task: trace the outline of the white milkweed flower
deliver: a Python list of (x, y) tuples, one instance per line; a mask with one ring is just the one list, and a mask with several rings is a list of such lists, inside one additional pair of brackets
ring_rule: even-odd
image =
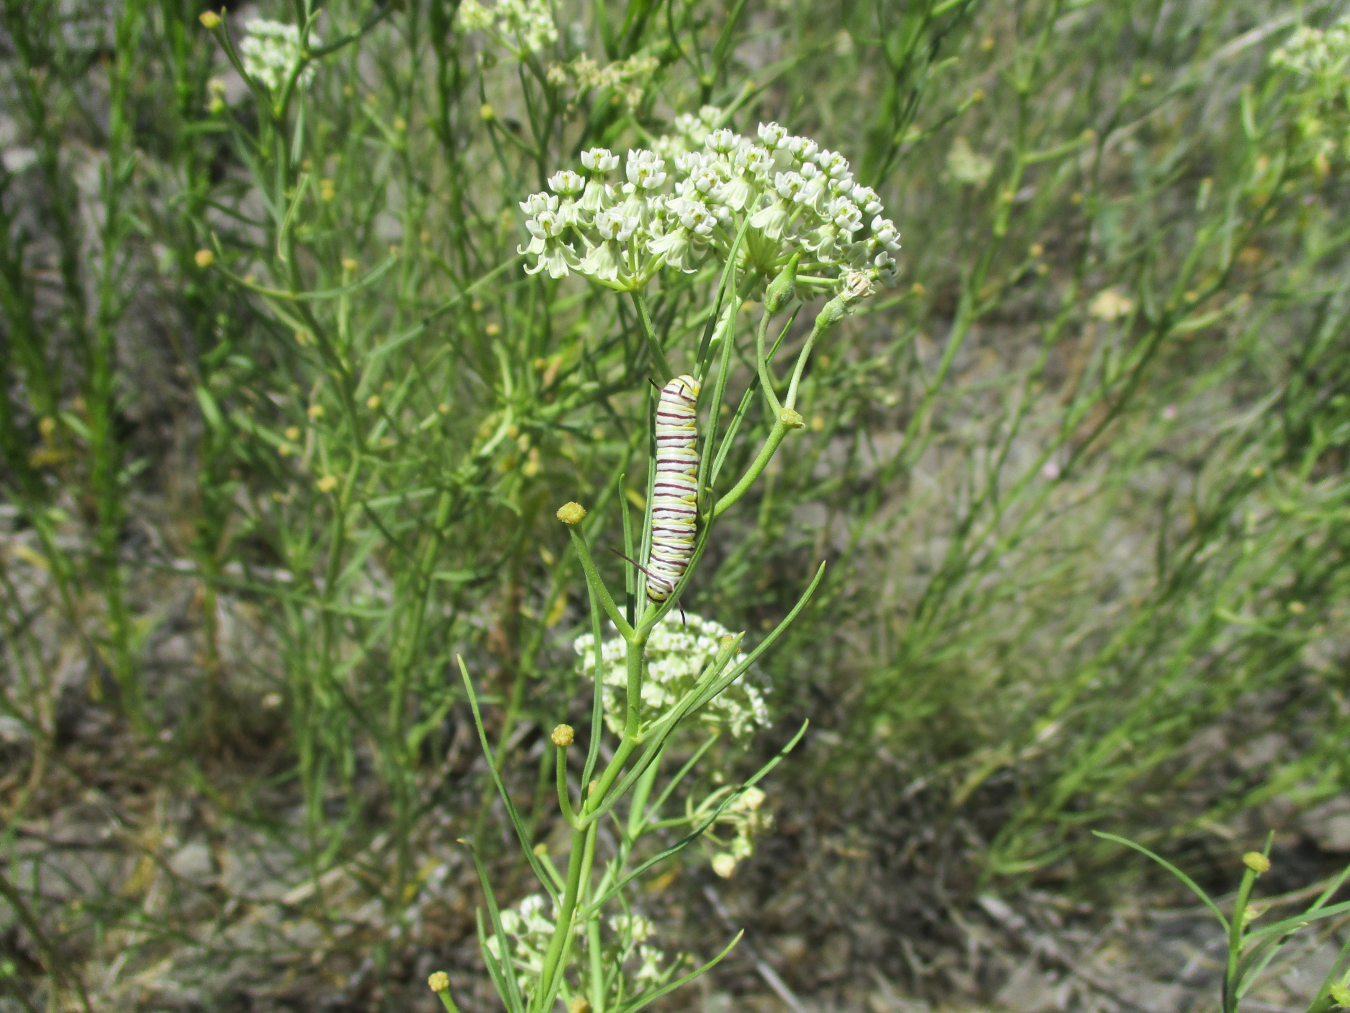
[[(874, 189), (854, 183), (849, 162), (838, 152), (823, 149), (811, 138), (790, 135), (776, 123), (761, 124), (753, 136), (744, 136), (723, 125), (723, 110), (711, 106), (674, 118), (675, 133), (653, 139), (650, 148), (629, 149), (623, 156), (623, 183), (611, 183), (605, 178), (620, 168), (620, 154), (600, 147), (580, 153), (581, 171), (560, 170), (548, 178), (558, 204), (547, 204), (547, 193), (522, 203), (532, 241), (522, 251), (540, 258), (529, 270), (563, 278), (571, 269), (619, 291), (641, 289), (664, 268), (692, 273), (711, 258), (724, 264), (737, 235), (748, 227), (749, 235), (737, 251), (747, 270), (767, 282), (795, 255), (799, 257), (798, 293), (804, 298), (840, 291), (847, 271), (866, 271), (872, 280), (890, 286), (898, 281), (898, 235)], [(870, 237), (862, 226), (872, 221)]]
[(653, 151), (642, 149), (633, 149), (628, 152), (625, 171), (628, 181), (635, 186), (645, 190), (653, 190), (661, 186), (667, 178), (664, 160)]
[(588, 169), (594, 175), (601, 176), (617, 168), (619, 163), (619, 158), (607, 149), (598, 147), (594, 147), (581, 153), (580, 159), (584, 167)]
[[(678, 614), (667, 615), (651, 634), (646, 651), (647, 672), (643, 684), (640, 716), (643, 727), (649, 727), (694, 690), (699, 678), (721, 650), (721, 640), (730, 632), (716, 622), (688, 612), (683, 623)], [(724, 726), (734, 737), (743, 738), (759, 727), (770, 724), (763, 690), (742, 675), (706, 704), (697, 716), (708, 723)], [(617, 734), (624, 728), (626, 687), (626, 642), (617, 637), (602, 644), (602, 685), (606, 725)], [(583, 674), (594, 679), (594, 639), (590, 633), (577, 638), (573, 646), (580, 657)], [(729, 660), (724, 673), (747, 659), (740, 653)]]
[(759, 124), (757, 132), (764, 145), (771, 150), (781, 146), (784, 141), (788, 136), (787, 130), (775, 122)]
[(541, 192), (532, 195), (519, 205), (526, 214), (526, 228), (532, 238), (526, 246), (518, 247), (518, 253), (535, 255), (538, 259), (533, 269), (527, 267), (525, 272), (533, 274), (546, 269), (551, 278), (562, 278), (580, 265), (573, 247), (560, 238), (569, 224), (569, 216), (560, 212), (559, 197)]
[(575, 196), (583, 191), (585, 182), (580, 175), (571, 170), (562, 170), (547, 179), (549, 187), (555, 193), (565, 197)]
[[(269, 20), (253, 19), (245, 25), (246, 36), (240, 41), (239, 50), (245, 71), (271, 91), (275, 91), (282, 87), (301, 60), (299, 29), (295, 26)], [(314, 77), (315, 67), (311, 62), (299, 75), (296, 83), (301, 87), (307, 87)], [(311, 45), (320, 45), (320, 40), (311, 32), (309, 39)]]

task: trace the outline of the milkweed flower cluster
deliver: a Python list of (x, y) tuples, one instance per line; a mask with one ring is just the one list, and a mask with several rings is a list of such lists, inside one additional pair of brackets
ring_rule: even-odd
[(690, 273), (711, 259), (724, 263), (742, 226), (748, 224), (739, 266), (772, 279), (794, 254), (799, 255), (798, 286), (808, 295), (837, 290), (849, 298), (869, 295), (875, 281), (891, 287), (898, 281), (899, 233), (874, 190), (855, 182), (849, 162), (838, 152), (826, 150), (809, 138), (793, 136), (776, 123), (761, 123), (753, 139), (721, 126), (722, 112), (707, 106), (699, 114), (676, 117), (674, 134), (659, 138), (651, 149), (632, 149), (622, 158), (605, 148), (591, 148), (580, 155), (582, 171), (561, 170), (548, 179), (549, 190), (533, 194), (520, 204), (531, 239), (519, 252), (536, 258), (527, 271), (561, 279), (574, 271), (619, 291), (642, 289), (663, 267)]
[[(239, 50), (244, 70), (272, 92), (282, 87), (302, 58), (298, 27), (270, 20), (254, 19), (245, 24), (246, 36), (240, 41)], [(310, 64), (298, 75), (297, 84), (302, 88), (310, 85), (315, 73), (315, 64)], [(320, 41), (312, 32), (308, 40), (314, 45), (319, 45)]]
[[(610, 966), (630, 965), (625, 993), (632, 996), (653, 984), (663, 984), (680, 961), (667, 962), (665, 952), (649, 943), (656, 933), (655, 924), (644, 915), (632, 911), (612, 915), (607, 919), (609, 934), (601, 944)], [(502, 910), (500, 916), (502, 930), (510, 939), (510, 951), (522, 992), (528, 997), (536, 991), (543, 969), (544, 957), (558, 917), (555, 904), (551, 919), (546, 912), (550, 906), (549, 899), (540, 893), (524, 897), (515, 907)], [(498, 936), (494, 934), (487, 938), (487, 948), (496, 961), (502, 959), (502, 946)], [(583, 924), (576, 924), (576, 948), (584, 954), (588, 946)]]
[[(687, 612), (683, 623), (678, 614), (668, 615), (651, 632), (645, 652), (647, 671), (642, 688), (641, 727), (650, 727), (694, 689), (699, 677), (719, 653), (721, 639), (730, 633), (717, 622)], [(763, 691), (741, 676), (705, 706), (699, 716), (705, 722), (725, 727), (734, 737), (742, 738), (770, 722)], [(616, 735), (623, 730), (626, 698), (626, 643), (621, 637), (606, 641), (601, 648), (603, 668), (603, 701), (606, 724)], [(583, 675), (594, 679), (594, 637), (587, 633), (573, 643), (581, 659)], [(728, 662), (728, 669), (746, 661), (740, 653)]]
[(522, 55), (539, 52), (553, 45), (558, 40), (558, 30), (548, 0), (502, 0), (490, 8), (476, 0), (463, 0), (456, 15), (463, 31), (491, 31), (496, 33), (504, 44), (518, 55)]
[[(755, 836), (772, 828), (773, 816), (764, 805), (766, 794), (758, 788), (753, 786), (746, 790), (717, 817), (716, 824), (730, 828), (735, 832), (730, 842), (723, 842), (714, 835), (709, 836), (727, 849), (712, 856), (712, 867), (720, 877), (729, 878), (733, 873), (737, 864), (753, 854), (753, 843)], [(725, 789), (706, 800), (701, 808), (706, 809), (719, 802), (725, 793)]]
[(645, 86), (661, 63), (655, 56), (635, 55), (621, 61), (614, 61), (602, 68), (588, 55), (584, 54), (565, 65), (555, 65), (549, 69), (551, 83), (560, 84), (571, 78), (579, 92), (595, 89), (611, 88), (622, 95), (629, 106), (635, 106), (640, 103), (645, 93)]
[[(512, 961), (520, 973), (521, 990), (528, 995), (534, 991), (543, 970), (544, 957), (555, 927), (556, 909), (551, 919), (546, 912), (550, 902), (542, 893), (524, 897), (515, 908), (501, 910), (500, 921), (504, 933), (510, 937)], [(502, 948), (498, 936), (494, 934), (487, 939), (487, 948), (496, 960), (502, 960)]]
[(1318, 177), (1324, 177), (1330, 172), (1332, 160), (1350, 154), (1350, 123), (1346, 89), (1350, 82), (1350, 19), (1344, 19), (1324, 30), (1303, 26), (1293, 32), (1286, 42), (1272, 53), (1270, 60), (1272, 67), (1290, 74), (1295, 80), (1288, 97), (1296, 111), (1295, 120), (1302, 142), (1300, 155), (1311, 164)]
[(1324, 80), (1344, 79), (1350, 69), (1350, 20), (1343, 20), (1324, 30), (1304, 26), (1297, 29), (1284, 44), (1273, 51), (1270, 60), (1272, 66), (1286, 69), (1303, 76)]

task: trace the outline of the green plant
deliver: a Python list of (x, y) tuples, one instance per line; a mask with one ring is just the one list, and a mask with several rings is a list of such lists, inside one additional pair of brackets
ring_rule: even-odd
[[(691, 633), (674, 626), (673, 613), (705, 550), (718, 517), (732, 509), (766, 468), (788, 433), (805, 425), (795, 407), (801, 377), (816, 342), (871, 292), (874, 280), (894, 281), (895, 232), (873, 190), (855, 185), (846, 159), (772, 123), (759, 126), (760, 145), (720, 125), (722, 112), (709, 108), (677, 123), (681, 134), (628, 153), (622, 193), (604, 180), (620, 161), (607, 149), (591, 148), (580, 157), (592, 180), (566, 170), (549, 177), (550, 189), (523, 202), (535, 272), (562, 279), (575, 269), (632, 298), (655, 370), (664, 378), (677, 350), (694, 359), (693, 374), (672, 380), (653, 403), (644, 515), (637, 539), (624, 503), (625, 594), (620, 605), (600, 574), (581, 524), (587, 511), (574, 501), (559, 508), (587, 586), (593, 632), (578, 642), (594, 684), (589, 740), (575, 801), (567, 762), (575, 731), (564, 723), (552, 731), (559, 811), (572, 830), (567, 870), (561, 874), (537, 847), (492, 764), (494, 782), (543, 893), (502, 914), (478, 858), (492, 936), (478, 918), (483, 956), (501, 999), (512, 1013), (544, 1013), (559, 996), (571, 1003), (581, 996), (592, 1010), (634, 1011), (703, 973), (727, 954), (681, 976), (648, 947), (623, 894), (643, 874), (702, 838), (719, 820), (738, 824), (737, 847), (744, 856), (753, 814), (764, 798), (755, 786), (804, 735), (805, 724), (776, 757), (738, 787), (714, 791), (679, 818), (661, 813), (718, 738), (716, 732), (661, 786), (662, 760), (689, 720), (706, 716), (742, 735), (757, 717), (751, 702), (723, 700), (804, 608), (823, 575), (824, 564), (784, 619), (749, 654), (738, 654), (742, 639), (696, 616)], [(645, 289), (666, 270), (668, 300), (682, 273), (695, 274), (705, 260), (720, 274), (698, 344), (684, 351), (653, 332)], [(822, 291), (834, 294), (819, 312), (786, 381), (776, 378), (773, 357), (802, 304)], [(724, 480), (721, 468), (753, 401), (763, 402), (768, 433), (737, 480)], [(736, 358), (752, 356), (756, 370), (725, 430), (718, 427)], [(764, 303), (752, 346), (741, 347), (736, 322), (742, 301), (758, 291)], [(688, 830), (680, 842), (645, 856), (645, 835), (668, 826)], [(471, 680), (462, 658), (460, 667), (484, 754), (494, 759)], [(618, 845), (597, 876), (598, 830), (608, 816)], [(698, 523), (671, 535), (662, 514), (685, 502)], [(694, 402), (708, 389), (707, 430), (699, 440)], [(606, 724), (619, 737), (608, 763), (597, 765)], [(612, 652), (601, 645), (602, 615), (619, 631)], [(719, 874), (730, 875), (738, 854), (727, 850), (713, 860)], [(773, 321), (792, 310), (773, 346), (766, 341)], [(864, 213), (874, 216), (871, 240), (859, 238)], [(430, 984), (453, 1010), (445, 978)], [(641, 960), (637, 974), (626, 977), (624, 963)], [(568, 240), (585, 244), (583, 258)], [(621, 702), (609, 684), (624, 686)]]
[[(1259, 877), (1271, 868), (1269, 839), (1263, 852), (1249, 852), (1242, 857), (1245, 870), (1237, 891), (1231, 915), (1225, 916), (1214, 899), (1179, 868), (1138, 844), (1116, 835), (1094, 832), (1096, 836), (1134, 849), (1166, 869), (1196, 895), (1215, 916), (1225, 936), (1227, 957), (1222, 982), (1221, 1013), (1237, 1013), (1244, 997), (1290, 942), (1303, 931), (1326, 919), (1342, 917), (1350, 910), (1350, 902), (1329, 903), (1350, 875), (1350, 866), (1333, 878), (1303, 912), (1257, 926), (1256, 921), (1265, 913), (1253, 903), (1253, 890)], [(1350, 1008), (1350, 968), (1342, 969), (1350, 950), (1348, 941), (1327, 971), (1319, 989), (1308, 1005), (1309, 1013), (1323, 1013), (1334, 1008)]]

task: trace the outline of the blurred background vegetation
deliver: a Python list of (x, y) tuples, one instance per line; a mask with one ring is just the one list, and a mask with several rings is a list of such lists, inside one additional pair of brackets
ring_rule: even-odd
[[(1093, 828), (1141, 839), (1219, 889), (1274, 830), (1272, 892), (1305, 887), (1350, 850), (1347, 681), (1350, 398), (1346, 63), (1315, 73), (1271, 57), (1300, 27), (1333, 25), (1340, 6), (1228, 0), (602, 0), (556, 4), (556, 40), (519, 55), (460, 22), (455, 0), (339, 0), (317, 17), (314, 71), (284, 106), (247, 85), (187, 0), (5, 0), (0, 34), (0, 355), (0, 1009), (432, 1010), (426, 972), (446, 967), (466, 1009), (492, 1009), (473, 935), (474, 888), (456, 838), (474, 836), (507, 878), (518, 869), (451, 666), (457, 652), (483, 680), (496, 760), (542, 843), (551, 842), (549, 727), (588, 708), (571, 641), (590, 628), (584, 587), (554, 509), (581, 500), (592, 540), (621, 547), (620, 504), (642, 501), (649, 359), (632, 309), (582, 281), (524, 274), (521, 200), (588, 145), (637, 146), (710, 103), (744, 133), (770, 119), (845, 155), (903, 232), (902, 280), (818, 347), (799, 402), (807, 424), (716, 536), (683, 606), (755, 638), (785, 615), (822, 559), (827, 575), (811, 606), (763, 663), (775, 725), (755, 741), (767, 758), (809, 717), (809, 735), (766, 784), (777, 828), (728, 882), (695, 859), (646, 885), (652, 913), (673, 944), (704, 955), (737, 924), (750, 934), (704, 988), (670, 997), (671, 1007), (911, 1010), (929, 1004), (1045, 1009), (1178, 1009), (1206, 1001), (1205, 939), (1142, 914), (1177, 897)], [(697, 273), (660, 292), (652, 319), (676, 371), (692, 362), (714, 279)], [(226, 9), (222, 28), (238, 39), (254, 16), (294, 23), (305, 11), (278, 3)]]

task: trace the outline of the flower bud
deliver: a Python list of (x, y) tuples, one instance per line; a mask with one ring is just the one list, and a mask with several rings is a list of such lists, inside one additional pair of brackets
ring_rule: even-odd
[(557, 510), (556, 515), (563, 523), (570, 525), (574, 525), (580, 522), (586, 515), (586, 509), (578, 503), (574, 502), (568, 502)]
[(213, 263), (214, 257), (212, 250), (203, 248), (198, 250), (194, 255), (194, 260), (198, 267), (203, 268), (209, 267)]
[(1258, 852), (1249, 852), (1244, 855), (1242, 860), (1244, 865), (1259, 875), (1268, 871), (1271, 867), (1271, 863), (1268, 857)]
[(765, 313), (772, 316), (780, 312), (791, 301), (796, 283), (797, 269), (801, 254), (794, 253), (788, 263), (768, 286), (764, 301)]
[(431, 974), (428, 979), (428, 985), (433, 992), (438, 994), (449, 989), (449, 979), (447, 973), (442, 971), (438, 971)]
[(569, 724), (559, 724), (553, 730), (550, 737), (555, 746), (564, 748), (570, 746), (574, 739), (574, 729)]
[(848, 303), (844, 296), (840, 295), (831, 299), (822, 309), (816, 319), (814, 326), (816, 331), (822, 334), (833, 328), (848, 315)]
[(199, 17), (200, 23), (209, 30), (213, 30), (221, 24), (221, 18), (217, 13), (208, 10), (202, 13)]
[(736, 859), (732, 854), (725, 852), (719, 852), (712, 860), (712, 869), (720, 878), (729, 878), (733, 875), (737, 863)]
[(575, 995), (567, 1004), (568, 1013), (590, 1013), (592, 1007), (586, 998), (580, 995)]
[(801, 429), (805, 424), (803, 416), (799, 413), (792, 409), (785, 409), (779, 412), (779, 421), (789, 429)]

